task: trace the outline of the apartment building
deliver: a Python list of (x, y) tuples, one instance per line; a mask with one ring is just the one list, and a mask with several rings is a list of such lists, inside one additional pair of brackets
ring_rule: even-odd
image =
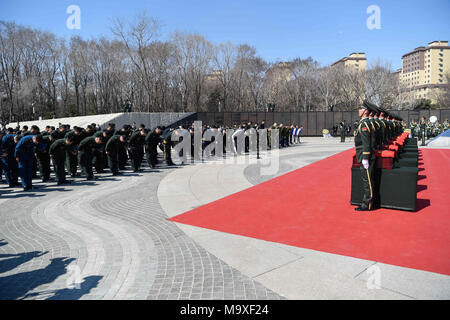
[(404, 90), (410, 99), (416, 100), (425, 98), (433, 101), (441, 88), (447, 83), (446, 74), (450, 72), (450, 48), (447, 41), (434, 41), (429, 43), (427, 47), (421, 46), (402, 56), (402, 70), (400, 75), (400, 79), (405, 89)]
[(361, 71), (366, 71), (367, 63), (367, 61), (365, 53), (352, 53), (347, 57), (345, 57), (339, 60), (332, 64), (332, 66), (342, 66), (352, 69), (350, 70)]

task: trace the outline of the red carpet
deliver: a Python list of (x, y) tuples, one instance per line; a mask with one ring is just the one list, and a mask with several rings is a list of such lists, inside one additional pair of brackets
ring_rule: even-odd
[(350, 171), (352, 150), (346, 151), (240, 192), (174, 217), (172, 221), (244, 236), (337, 254), (450, 275), (450, 212), (449, 208), (450, 150), (438, 149), (422, 149), (419, 172), (417, 212), (382, 209), (371, 212), (355, 213), (354, 207), (349, 204), (351, 176)]

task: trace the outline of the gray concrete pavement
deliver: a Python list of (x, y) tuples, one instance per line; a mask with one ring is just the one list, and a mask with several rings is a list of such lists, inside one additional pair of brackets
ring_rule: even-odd
[[(422, 271), (381, 264), (377, 262), (332, 254), (265, 241), (177, 223), (179, 228), (207, 250), (268, 288), (290, 299), (446, 299), (450, 298), (450, 280), (448, 276)], [(327, 157), (353, 147), (352, 139), (340, 144), (337, 139), (305, 138), (300, 146), (280, 150), (280, 167), (276, 174), (266, 176), (261, 174), (261, 163), (256, 162), (240, 165), (227, 165), (220, 162), (194, 167), (185, 167), (168, 175), (160, 184), (158, 191), (159, 201), (169, 217), (175, 216), (191, 209), (227, 196)], [(380, 272), (381, 285), (374, 290), (369, 279), (374, 270)], [(183, 202), (171, 202), (169, 195), (173, 193), (183, 194)], [(415, 274), (414, 284), (411, 284), (411, 274)], [(232, 189), (227, 181), (232, 181)]]

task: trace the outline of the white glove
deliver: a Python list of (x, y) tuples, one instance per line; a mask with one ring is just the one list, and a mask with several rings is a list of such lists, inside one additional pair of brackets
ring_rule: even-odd
[(365, 159), (363, 159), (362, 162), (364, 168), (367, 169), (369, 168), (369, 160)]

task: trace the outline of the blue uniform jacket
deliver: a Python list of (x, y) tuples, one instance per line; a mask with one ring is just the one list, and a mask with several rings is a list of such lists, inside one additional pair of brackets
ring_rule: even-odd
[(15, 148), (15, 158), (19, 158), (20, 160), (24, 159), (28, 160), (33, 158), (34, 154), (34, 149), (35, 145), (32, 139), (33, 139), (34, 135), (29, 135), (20, 139)]

